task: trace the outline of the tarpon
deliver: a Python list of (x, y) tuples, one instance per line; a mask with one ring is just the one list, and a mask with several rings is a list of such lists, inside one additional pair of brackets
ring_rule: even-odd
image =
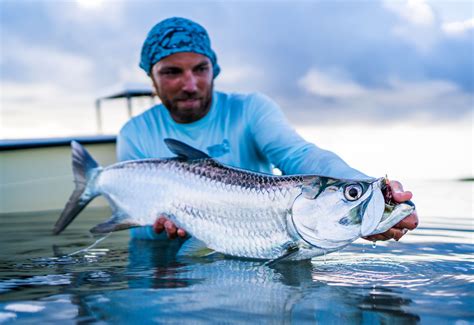
[(198, 150), (176, 140), (166, 138), (165, 143), (177, 157), (160, 159), (147, 159), (121, 162), (102, 168), (79, 143), (72, 141), (73, 170), (76, 187), (54, 227), (54, 234), (61, 233), (93, 198), (103, 195), (109, 203), (113, 213), (110, 219), (92, 228), (91, 233), (104, 233), (153, 224), (158, 216), (164, 215), (194, 238), (184, 250), (191, 253), (206, 247), (211, 250), (238, 257), (277, 260), (283, 259), (298, 260), (310, 258), (339, 250), (361, 237), (385, 232), (410, 214), (415, 209), (412, 202), (399, 203), (386, 202), (383, 191), (386, 187), (385, 179), (348, 180), (316, 175), (295, 175), (279, 176), (252, 172), (224, 165)]

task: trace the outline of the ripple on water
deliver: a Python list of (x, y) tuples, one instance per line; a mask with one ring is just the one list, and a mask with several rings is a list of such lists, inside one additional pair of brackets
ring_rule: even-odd
[(378, 287), (391, 288), (401, 288), (416, 291), (421, 294), (441, 297), (467, 295), (473, 295), (465, 287), (474, 282), (473, 265), (466, 260), (466, 256), (462, 254), (449, 255), (441, 257), (439, 253), (435, 255), (429, 254), (408, 255), (368, 254), (361, 255), (350, 253), (341, 253), (336, 256), (329, 255), (324, 261), (313, 260), (313, 269), (312, 276), (313, 280), (323, 282), (335, 286)]
[[(0, 293), (6, 293), (21, 288), (25, 288), (45, 286), (51, 286), (70, 285), (73, 277), (73, 272), (69, 272), (63, 267), (70, 267), (75, 268), (85, 266), (94, 268), (94, 263), (99, 262), (109, 251), (109, 249), (95, 248), (90, 248), (78, 251), (72, 254), (58, 257), (49, 257), (35, 258), (31, 259), (29, 263), (14, 263), (10, 265), (7, 264), (2, 267), (4, 271), (10, 270), (10, 272), (16, 272), (17, 278), (9, 278), (5, 280), (0, 280)], [(91, 273), (91, 278), (96, 281), (101, 281), (106, 282), (110, 276), (104, 272), (98, 270)], [(37, 275), (32, 273), (40, 273), (42, 268), (46, 269), (53, 269), (55, 274)], [(46, 272), (51, 273), (49, 270)]]
[(78, 307), (71, 303), (71, 296), (67, 295), (56, 295), (56, 296), (33, 301), (32, 300), (28, 300), (20, 302), (0, 303), (0, 323), (18, 319), (26, 323), (32, 323), (36, 322), (45, 323), (56, 323), (62, 321), (77, 319), (78, 315)]
[(0, 281), (0, 293), (4, 293), (24, 286), (26, 287), (35, 286), (51, 286), (66, 285), (71, 283), (72, 274), (51, 274), (49, 275), (42, 275), (29, 277), (18, 279), (11, 279)]
[(387, 257), (386, 258), (355, 255), (356, 254), (341, 254), (337, 259), (329, 258), (324, 262), (312, 261), (315, 268), (313, 272), (313, 280), (325, 282), (330, 285), (349, 286), (366, 286), (379, 285), (399, 287), (399, 286), (412, 287), (424, 285), (431, 280), (420, 277), (411, 280), (405, 279), (407, 274), (411, 272), (410, 268), (404, 264)]

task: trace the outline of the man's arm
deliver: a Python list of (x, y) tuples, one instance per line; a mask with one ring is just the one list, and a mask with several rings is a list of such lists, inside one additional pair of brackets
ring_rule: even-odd
[[(358, 170), (352, 168), (338, 156), (330, 151), (324, 150), (304, 140), (289, 124), (280, 109), (274, 102), (262, 95), (256, 95), (250, 111), (254, 114), (250, 119), (251, 127), (258, 148), (285, 174), (317, 174), (339, 178), (358, 179), (365, 179), (370, 178)], [(416, 211), (399, 223), (384, 233), (370, 236), (364, 239), (372, 241), (394, 239), (398, 241), (407, 231), (415, 229), (418, 224), (418, 217)], [(396, 181), (391, 181), (389, 185), (392, 191), (394, 200), (400, 203), (411, 199), (412, 193), (408, 191), (404, 191), (402, 185)]]
[(289, 123), (280, 109), (272, 100), (260, 94), (255, 94), (249, 105), (248, 110), (250, 114), (249, 118), (250, 130), (258, 148), (264, 156), (268, 157), (271, 162), (285, 174), (316, 174), (338, 178), (357, 179), (364, 179), (371, 178), (359, 171), (351, 167), (333, 152), (319, 148), (318, 146), (303, 139), (294, 129)]

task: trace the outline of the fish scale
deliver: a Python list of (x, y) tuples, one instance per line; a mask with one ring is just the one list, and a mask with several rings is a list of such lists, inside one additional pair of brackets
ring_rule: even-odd
[[(213, 206), (192, 202), (192, 207), (181, 202), (177, 202), (174, 209), (170, 211), (173, 219), (179, 225), (186, 225), (188, 232), (208, 243), (210, 248), (220, 251), (224, 249), (236, 255), (241, 254), (247, 255), (249, 253), (256, 257), (267, 258), (274, 255), (272, 251), (275, 246), (280, 245), (290, 240), (287, 233), (283, 220), (279, 223), (274, 220), (283, 219), (284, 214), (280, 211), (273, 209), (261, 209), (262, 200), (266, 198), (262, 194), (262, 199), (253, 201), (255, 206), (245, 207), (245, 209), (239, 209), (241, 199), (234, 202), (227, 202), (220, 210)], [(238, 188), (237, 191), (242, 195), (251, 195), (248, 189)], [(247, 245), (242, 245), (242, 243), (247, 243)], [(278, 225), (281, 227), (274, 227)]]
[[(382, 192), (383, 179), (357, 180), (344, 180), (315, 175), (280, 176), (261, 174), (223, 165), (203, 153), (176, 140), (166, 139), (166, 143), (178, 158), (136, 160), (118, 163), (104, 168), (100, 167), (83, 147), (73, 141), (73, 169), (76, 187), (54, 227), (54, 234), (62, 232), (94, 197), (102, 195), (108, 200), (113, 212), (112, 218), (90, 229), (95, 233), (105, 233), (139, 226), (152, 225), (160, 214), (166, 216), (206, 247), (222, 253), (240, 257), (270, 259), (306, 259), (341, 249), (358, 238), (387, 230), (412, 212), (415, 207), (407, 204), (394, 204), (386, 206)], [(191, 245), (186, 245), (197, 251), (201, 248)]]

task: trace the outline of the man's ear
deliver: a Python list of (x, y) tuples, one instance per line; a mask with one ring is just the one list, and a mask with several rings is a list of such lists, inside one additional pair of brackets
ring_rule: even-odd
[(153, 96), (157, 96), (157, 92), (158, 94), (155, 82), (153, 79), (153, 77), (151, 77), (151, 81), (153, 93)]
[(154, 75), (153, 67), (151, 73), (149, 77), (150, 77), (153, 91), (153, 95), (159, 97), (158, 93), (158, 89), (157, 85)]

